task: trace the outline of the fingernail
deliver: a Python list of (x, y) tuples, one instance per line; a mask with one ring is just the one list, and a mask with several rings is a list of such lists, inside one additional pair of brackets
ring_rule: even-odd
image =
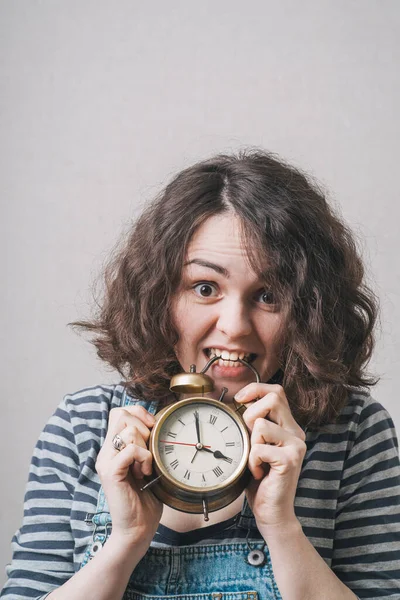
[(236, 400), (240, 400), (244, 398), (245, 397), (245, 393), (243, 391), (239, 391), (236, 395), (235, 393), (235, 398)]

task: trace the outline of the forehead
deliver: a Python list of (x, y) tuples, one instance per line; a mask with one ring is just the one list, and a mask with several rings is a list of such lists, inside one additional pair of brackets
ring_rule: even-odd
[(228, 213), (211, 217), (206, 220), (196, 231), (188, 245), (186, 258), (189, 259), (200, 253), (206, 255), (216, 253), (223, 255), (233, 254), (243, 256), (247, 256), (246, 248), (243, 243), (241, 226), (240, 221), (235, 215)]
[(263, 251), (258, 251), (253, 248), (249, 249), (244, 235), (241, 221), (234, 213), (223, 213), (209, 218), (197, 229), (188, 246), (184, 262), (184, 269), (197, 269), (196, 265), (210, 268), (226, 277), (234, 279), (243, 283), (255, 282), (272, 283), (268, 254)]

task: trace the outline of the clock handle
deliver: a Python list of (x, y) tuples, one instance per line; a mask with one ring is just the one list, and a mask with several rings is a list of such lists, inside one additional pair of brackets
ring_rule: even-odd
[[(245, 366), (246, 366), (254, 373), (256, 380), (257, 383), (260, 383), (260, 377), (258, 372), (252, 364), (242, 359), (239, 358), (232, 362), (239, 362)], [(201, 371), (202, 372), (199, 373), (204, 374), (214, 362), (220, 359), (220, 356), (213, 356), (207, 363)], [(195, 370), (195, 365), (191, 365), (191, 373), (196, 371)]]
[(258, 372), (252, 364), (239, 358), (236, 360), (242, 364), (248, 367), (254, 374), (256, 378), (256, 382), (259, 383), (260, 383), (260, 377)]
[[(256, 398), (256, 400), (249, 402), (245, 404), (237, 403), (234, 397), (233, 399), (233, 403), (235, 407), (235, 412), (239, 413), (240, 415), (244, 415), (243, 414), (247, 408), (256, 402), (259, 398)], [(252, 370), (256, 378), (256, 382), (260, 384), (260, 377), (258, 372), (253, 365), (239, 358), (236, 360), (242, 364), (246, 366)]]

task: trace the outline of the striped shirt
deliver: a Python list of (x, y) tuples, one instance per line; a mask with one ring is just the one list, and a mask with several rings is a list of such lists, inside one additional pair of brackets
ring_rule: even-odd
[[(363, 391), (351, 395), (337, 422), (320, 429), (307, 431), (307, 452), (304, 459), (295, 498), (295, 511), (306, 536), (338, 578), (360, 598), (400, 600), (400, 467), (396, 434), (392, 420), (385, 409)], [(95, 468), (96, 459), (106, 435), (110, 409), (120, 405), (125, 386), (121, 384), (114, 386), (98, 386), (66, 396), (46, 425), (37, 443), (32, 458), (25, 498), (23, 523), (12, 540), (13, 560), (6, 568), (8, 580), (0, 595), (8, 600), (38, 599), (65, 583), (80, 567), (86, 549), (92, 538), (93, 530), (85, 520), (88, 513), (95, 513), (100, 483)], [(220, 527), (212, 526), (200, 535), (174, 536), (162, 526), (151, 544), (160, 545), (186, 543), (196, 544), (215, 543), (215, 539), (229, 539), (231, 520)]]

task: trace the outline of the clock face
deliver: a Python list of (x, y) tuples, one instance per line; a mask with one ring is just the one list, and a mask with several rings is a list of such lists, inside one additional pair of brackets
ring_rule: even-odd
[(204, 489), (217, 487), (225, 482), (244, 468), (246, 461), (244, 455), (247, 445), (244, 440), (242, 432), (238, 424), (228, 411), (224, 410), (221, 406), (199, 401), (192, 401), (173, 410), (165, 419), (161, 425), (157, 441), (157, 455), (163, 467), (174, 481), (187, 487)]

